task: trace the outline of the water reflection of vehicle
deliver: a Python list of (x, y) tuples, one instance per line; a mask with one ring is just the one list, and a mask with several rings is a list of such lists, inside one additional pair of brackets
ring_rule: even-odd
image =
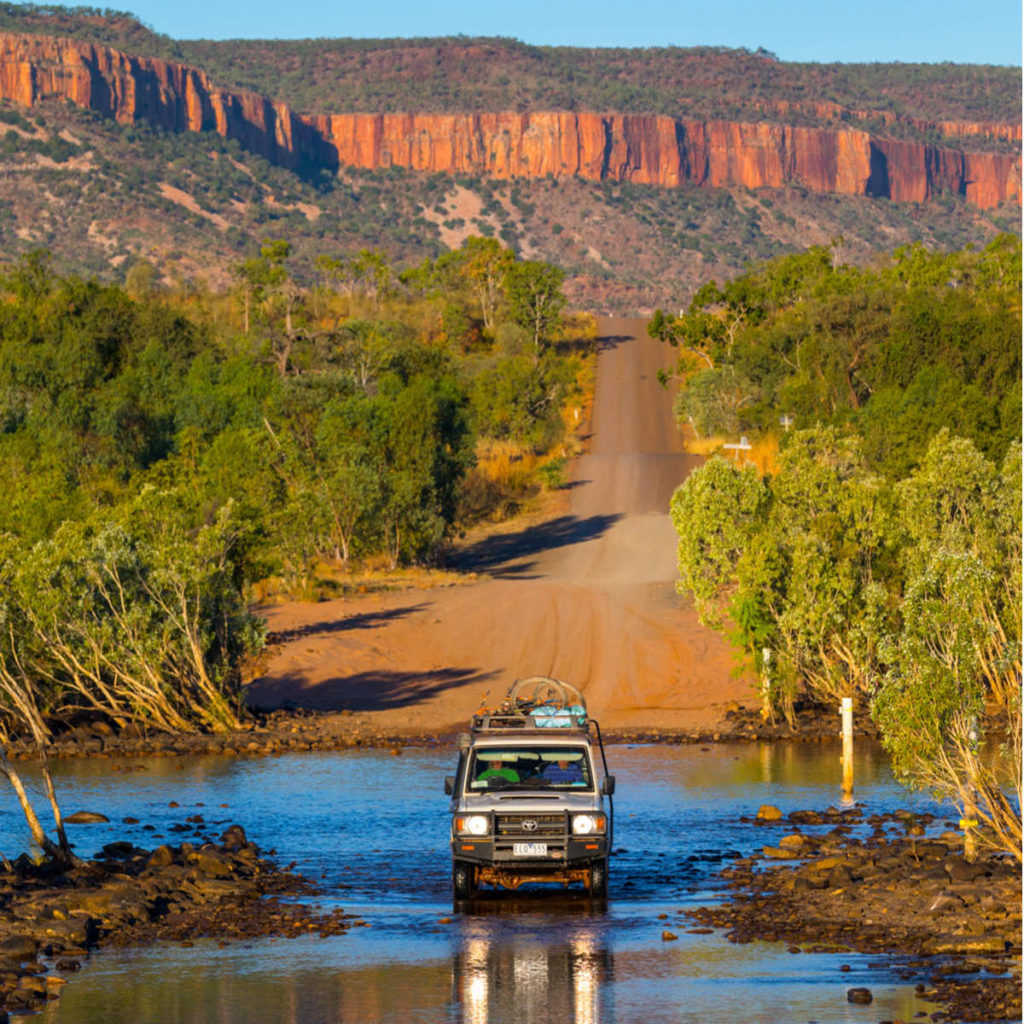
[(581, 883), (592, 897), (606, 894), (608, 861), (612, 845), (614, 776), (609, 775), (598, 723), (588, 717), (581, 693), (571, 685), (545, 677), (533, 677), (516, 683), (499, 709), (474, 716), (470, 731), (460, 737), (457, 773), (445, 779), (445, 791), (452, 796), (452, 885), (455, 900), (473, 899), (482, 884), (515, 890), (525, 882)]
[(598, 929), (582, 925), (568, 929), (563, 941), (543, 941), (528, 933), (511, 932), (484, 918), (476, 920), (468, 927), (453, 960), (453, 1001), (460, 1006), (462, 1024), (501, 1024), (505, 1022), (573, 1022), (577, 1024), (598, 1024), (602, 1019), (600, 995), (603, 983), (612, 977), (612, 953), (603, 943)]

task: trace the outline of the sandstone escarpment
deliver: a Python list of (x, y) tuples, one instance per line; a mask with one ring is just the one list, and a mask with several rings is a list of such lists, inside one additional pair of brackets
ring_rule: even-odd
[[(144, 122), (169, 131), (214, 131), (277, 164), (291, 168), (351, 166), (370, 169), (398, 166), (417, 171), (485, 175), (497, 178), (567, 176), (674, 187), (686, 183), (711, 187), (801, 187), (814, 191), (924, 202), (939, 194), (956, 194), (984, 209), (1021, 198), (1021, 165), (1019, 153), (969, 152), (958, 148), (885, 138), (857, 128), (793, 126), (778, 122), (701, 121), (658, 115), (554, 111), (434, 114), (364, 113), (305, 116), (294, 113), (284, 104), (250, 92), (218, 89), (202, 71), (172, 62), (132, 56), (106, 47), (44, 36), (0, 34), (0, 97), (26, 106), (59, 98), (126, 123)], [(943, 124), (938, 126), (946, 137), (1020, 139), (1020, 125)]]

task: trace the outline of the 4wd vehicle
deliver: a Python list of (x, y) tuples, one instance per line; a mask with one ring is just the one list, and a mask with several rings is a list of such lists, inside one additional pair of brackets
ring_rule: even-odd
[(614, 776), (609, 775), (598, 722), (588, 717), (583, 697), (574, 686), (548, 677), (532, 677), (516, 682), (500, 708), (474, 715), (469, 733), (460, 734), (457, 774), (445, 778), (445, 792), (452, 796), (452, 886), (455, 900), (473, 899), (482, 885), (516, 889), (525, 882), (581, 883), (593, 897), (606, 894), (608, 862), (612, 844)]

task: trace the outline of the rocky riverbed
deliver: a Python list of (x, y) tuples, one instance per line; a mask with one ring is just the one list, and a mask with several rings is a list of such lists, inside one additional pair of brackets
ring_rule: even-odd
[[(232, 825), (217, 839), (195, 835), (196, 841), (145, 850), (125, 841), (108, 844), (95, 859), (66, 868), (35, 864), (25, 855), (15, 860), (12, 871), (0, 874), (0, 1022), (7, 1022), (10, 1014), (36, 1010), (55, 997), (93, 949), (106, 945), (133, 946), (161, 940), (189, 943), (199, 938), (212, 938), (224, 943), (260, 936), (335, 935), (363, 922), (338, 909), (323, 912), (302, 899), (316, 895), (311, 883), (268, 860), (238, 825)], [(202, 833), (204, 823), (192, 819), (189, 831)]]
[[(410, 731), (396, 732), (381, 727), (373, 712), (347, 711), (321, 711), (298, 708), (284, 708), (271, 711), (253, 711), (240, 730), (224, 733), (172, 734), (130, 726), (120, 730), (106, 720), (84, 720), (60, 730), (47, 749), (50, 758), (127, 758), (151, 756), (193, 756), (202, 755), (255, 756), (291, 752), (430, 745), (453, 741), (457, 729), (434, 732)], [(714, 729), (701, 731), (604, 729), (606, 743), (693, 743), (769, 741), (820, 742), (837, 738), (838, 718), (832, 709), (811, 705), (798, 707), (795, 727), (783, 721), (764, 722), (758, 711), (730, 704), (725, 708), (721, 722)], [(11, 759), (35, 759), (39, 754), (30, 739), (10, 741), (6, 751)], [(868, 717), (857, 717), (856, 728), (857, 737), (876, 738), (876, 733)]]
[[(732, 941), (774, 940), (789, 943), (792, 953), (846, 950), (898, 956), (898, 971), (905, 979), (926, 978), (918, 983), (919, 995), (944, 1007), (931, 1015), (934, 1021), (1019, 1021), (1021, 1017), (1021, 867), (1012, 857), (988, 851), (969, 862), (963, 855), (963, 835), (953, 831), (931, 833), (936, 823), (929, 815), (865, 815), (862, 809), (793, 812), (784, 818), (774, 807), (763, 807), (750, 827), (774, 826), (760, 856), (736, 859), (722, 874), (731, 894), (726, 904), (688, 912), (697, 926), (724, 928)], [(869, 989), (850, 989), (850, 1001), (870, 1002)]]

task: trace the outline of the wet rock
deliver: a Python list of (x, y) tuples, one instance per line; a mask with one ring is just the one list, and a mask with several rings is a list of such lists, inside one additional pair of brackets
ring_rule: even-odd
[(195, 867), (201, 874), (215, 878), (226, 878), (231, 876), (234, 872), (232, 863), (225, 855), (212, 848), (204, 848), (198, 852), (190, 854), (187, 859), (188, 864)]
[(25, 934), (13, 934), (0, 939), (0, 957), (14, 959), (35, 958), (38, 948), (38, 942), (33, 936)]
[(78, 811), (64, 818), (64, 823), (75, 825), (79, 824), (102, 823), (108, 823), (110, 819), (102, 813), (86, 811)]
[(867, 1005), (873, 1003), (873, 996), (870, 989), (863, 987), (857, 987), (847, 990), (847, 1001), (852, 1004)]
[(953, 881), (971, 882), (987, 873), (984, 864), (970, 862), (960, 855), (946, 856), (941, 865)]
[(49, 998), (55, 998), (59, 997), (61, 990), (67, 983), (67, 979), (62, 978), (54, 975), (48, 975), (45, 979), (46, 993)]
[(782, 819), (782, 811), (777, 807), (765, 804), (759, 807), (755, 819), (756, 821), (767, 822), (773, 822)]
[(239, 824), (233, 824), (226, 830), (220, 838), (220, 841), (225, 848), (229, 850), (238, 850), (247, 846), (248, 842), (244, 829)]
[(66, 973), (72, 973), (81, 970), (81, 964), (79, 960), (68, 957), (64, 957), (56, 960), (54, 966), (56, 970)]
[(79, 917), (69, 920), (48, 922), (43, 926), (42, 931), (51, 948), (65, 948), (72, 946), (87, 945), (95, 935), (95, 922), (90, 918)]
[(131, 842), (119, 841), (104, 845), (101, 852), (104, 857), (122, 859), (131, 855), (137, 850)]
[(778, 841), (778, 845), (784, 850), (802, 850), (807, 844), (807, 837), (799, 835), (801, 833), (795, 833), (791, 836), (784, 836)]
[(663, 930), (661, 934), (662, 941), (674, 941), (678, 939), (679, 936), (668, 930)]
[(792, 860), (798, 858), (798, 853), (791, 849), (786, 849), (779, 847), (766, 846), (762, 848), (764, 857), (767, 858), (785, 860)]
[(930, 955), (945, 954), (1003, 954), (1006, 950), (1006, 942), (1002, 937), (995, 935), (979, 935), (975, 936), (961, 934), (957, 935), (942, 935), (926, 940), (922, 947), (922, 952)]
[(821, 816), (818, 812), (811, 810), (800, 810), (789, 813), (788, 820), (794, 824), (810, 824), (815, 825), (822, 824), (823, 820)]
[(45, 997), (47, 990), (46, 982), (44, 978), (31, 975), (27, 975), (20, 978), (17, 985), (18, 989), (31, 995)]
[(151, 853), (145, 862), (145, 868), (151, 870), (161, 869), (172, 865), (175, 861), (175, 856), (173, 851), (167, 844), (162, 844)]
[(952, 893), (944, 892), (937, 896), (929, 907), (928, 912), (932, 914), (940, 914), (950, 912), (957, 912), (963, 908), (964, 902), (956, 895)]

